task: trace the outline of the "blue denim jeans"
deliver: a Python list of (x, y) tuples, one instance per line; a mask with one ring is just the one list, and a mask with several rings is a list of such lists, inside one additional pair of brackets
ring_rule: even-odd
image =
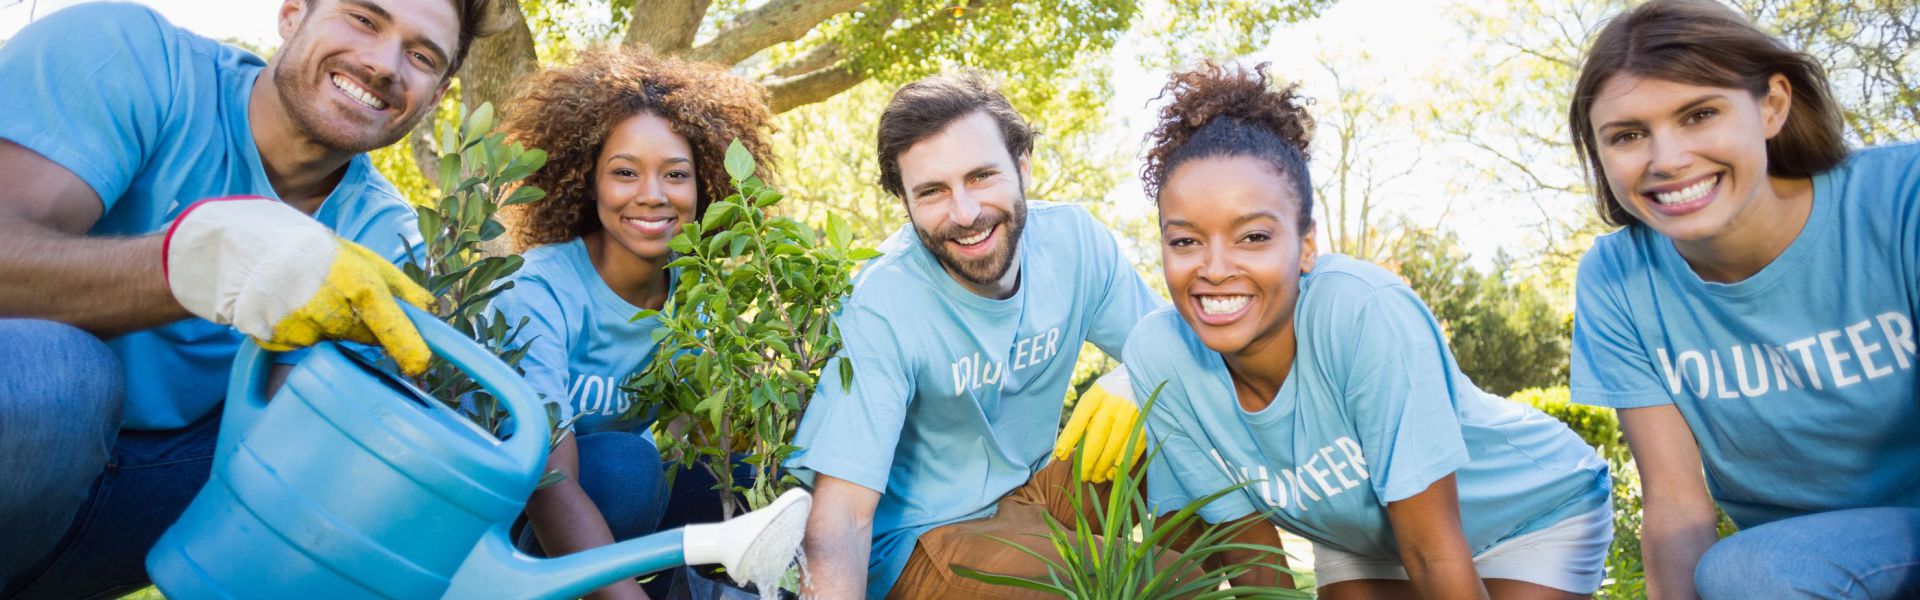
[(643, 431), (638, 433), (618, 432), (604, 432), (585, 435), (578, 439), (580, 485), (600, 510), (614, 538), (620, 540), (637, 538), (657, 531), (668, 502), (666, 483), (660, 467), (661, 459), (649, 433)]
[(1920, 597), (1920, 508), (1878, 507), (1821, 512), (1782, 520), (1741, 531), (1715, 544), (1702, 558), (1695, 572), (1695, 584), (1702, 600), (1753, 600), (1761, 598), (1884, 599)]
[(148, 584), (143, 559), (162, 532), (174, 522), (207, 479), (219, 422), (217, 410), (182, 430), (117, 432), (123, 396), (123, 375), (115, 358), (102, 341), (78, 329), (44, 320), (0, 320), (0, 391), (0, 471), (9, 474), (0, 481), (0, 538), (0, 598), (80, 598), (113, 597)]

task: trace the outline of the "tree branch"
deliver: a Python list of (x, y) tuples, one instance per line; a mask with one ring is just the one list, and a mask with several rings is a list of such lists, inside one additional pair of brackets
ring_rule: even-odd
[(676, 55), (684, 53), (690, 48), (712, 0), (636, 0), (629, 18), (628, 28), (623, 40), (625, 45), (644, 45), (663, 55)]
[(865, 77), (856, 73), (844, 63), (802, 75), (763, 82), (770, 95), (770, 107), (776, 115), (804, 105), (826, 100), (864, 81)]
[(837, 64), (847, 58), (847, 53), (841, 43), (827, 42), (814, 47), (805, 53), (782, 64), (772, 72), (773, 77), (785, 78), (812, 72)]
[[(865, 80), (867, 75), (857, 73), (843, 60), (834, 66), (815, 70), (804, 74), (777, 78), (764, 82), (772, 97), (771, 108), (777, 114), (793, 108), (827, 99)], [(939, 35), (958, 26), (964, 18), (963, 14), (941, 10), (915, 21), (904, 28), (887, 33), (886, 38), (911, 39)], [(1011, 4), (1011, 0), (985, 0), (974, 8), (978, 10), (999, 9)], [(882, 23), (890, 23), (900, 18), (897, 13), (873, 15)]]
[(685, 54), (690, 60), (730, 65), (735, 64), (770, 46), (798, 39), (827, 19), (866, 4), (866, 0), (771, 0), (765, 4), (738, 17), (709, 41), (694, 47)]

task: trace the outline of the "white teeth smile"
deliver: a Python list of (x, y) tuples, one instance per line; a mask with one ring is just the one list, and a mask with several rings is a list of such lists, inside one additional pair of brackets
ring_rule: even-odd
[(955, 238), (954, 241), (959, 244), (969, 246), (977, 244), (985, 240), (993, 230), (993, 228), (989, 228), (974, 235), (964, 238)]
[(1223, 315), (1235, 313), (1240, 310), (1250, 302), (1252, 296), (1201, 296), (1199, 300), (1203, 312), (1212, 315)]
[(1720, 181), (1720, 174), (1676, 191), (1652, 194), (1657, 201), (1664, 205), (1674, 205), (1683, 204), (1700, 199), (1714, 187)]
[(387, 105), (368, 91), (342, 76), (335, 74), (330, 78), (333, 84), (348, 96), (368, 107), (377, 110), (383, 110)]

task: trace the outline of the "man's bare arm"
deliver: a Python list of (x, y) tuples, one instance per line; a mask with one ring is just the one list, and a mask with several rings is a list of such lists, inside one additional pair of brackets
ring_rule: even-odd
[(172, 297), (162, 269), (163, 235), (135, 237), (85, 237), (85, 233), (100, 218), (103, 205), (93, 189), (72, 172), (33, 151), (0, 138), (0, 283), (0, 316), (40, 318), (71, 324), (104, 337), (167, 323), (192, 316)]
[(803, 547), (808, 560), (810, 575), (803, 583), (802, 597), (823, 600), (856, 600), (865, 597), (867, 572), (872, 540), (872, 521), (880, 494), (857, 484), (817, 473)]

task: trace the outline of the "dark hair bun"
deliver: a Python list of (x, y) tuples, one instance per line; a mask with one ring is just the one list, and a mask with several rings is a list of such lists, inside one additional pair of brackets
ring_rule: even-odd
[(1187, 160), (1217, 156), (1248, 156), (1269, 160), (1281, 174), (1289, 176), (1300, 189), (1302, 202), (1311, 202), (1305, 162), (1315, 123), (1305, 107), (1312, 101), (1298, 94), (1298, 84), (1274, 85), (1265, 62), (1250, 68), (1207, 60), (1191, 70), (1173, 74), (1158, 98), (1171, 98), (1160, 111), (1157, 126), (1148, 136), (1149, 146), (1141, 175), (1149, 198), (1157, 198), (1159, 189), (1173, 169)]
[(1233, 117), (1267, 129), (1304, 153), (1308, 151), (1315, 122), (1304, 107), (1312, 101), (1297, 94), (1298, 85), (1289, 83), (1276, 90), (1268, 73), (1269, 63), (1261, 63), (1250, 68), (1208, 60), (1193, 70), (1175, 74), (1161, 92), (1160, 98), (1171, 97), (1171, 102), (1162, 108), (1158, 127), (1153, 134), (1157, 146), (1165, 145), (1178, 146), (1210, 120), (1219, 116)]

